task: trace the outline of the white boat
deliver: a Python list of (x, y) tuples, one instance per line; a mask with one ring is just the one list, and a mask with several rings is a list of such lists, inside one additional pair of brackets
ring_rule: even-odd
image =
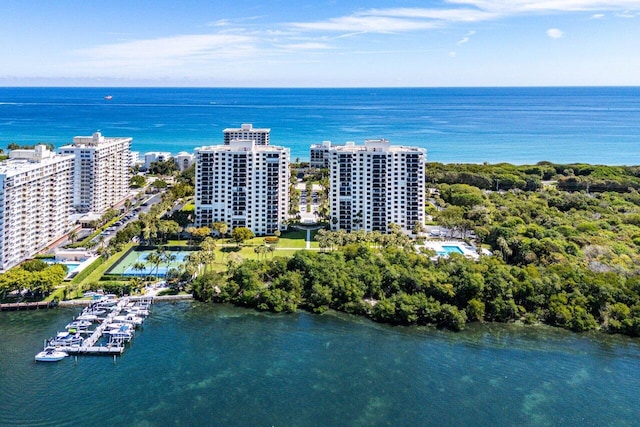
[(136, 326), (130, 323), (118, 322), (114, 322), (116, 323), (110, 323), (106, 325), (106, 330), (109, 331), (117, 329), (123, 328), (126, 330), (134, 331)]
[(127, 313), (128, 313), (135, 316), (148, 316), (150, 313), (148, 309), (146, 309), (139, 307), (135, 306), (130, 308), (125, 309)]
[(69, 355), (65, 352), (60, 350), (54, 347), (46, 347), (43, 351), (39, 352), (35, 357), (36, 362), (53, 362), (61, 360)]
[(113, 96), (112, 98), (112, 95), (108, 95), (103, 98), (106, 100), (112, 100)]
[(59, 332), (54, 339), (50, 340), (49, 345), (54, 347), (67, 346), (74, 346), (74, 345), (78, 346), (82, 345), (84, 339), (78, 334), (72, 334), (68, 332)]
[(134, 332), (132, 326), (128, 324), (123, 324), (120, 327), (106, 331), (104, 333), (110, 335), (111, 338), (116, 339), (123, 339), (129, 342), (133, 337)]
[(87, 320), (76, 320), (66, 325), (65, 329), (70, 332), (71, 332), (72, 329), (78, 331), (85, 330), (89, 328), (92, 324), (92, 322)]
[(82, 315), (93, 315), (98, 316), (105, 315), (107, 311), (105, 309), (99, 308), (87, 308), (82, 311)]
[(130, 323), (136, 325), (140, 325), (143, 323), (144, 319), (140, 317), (129, 314), (127, 315), (120, 316), (116, 316), (112, 319), (117, 322)]
[(98, 320), (98, 316), (93, 314), (84, 314), (77, 317), (76, 320), (81, 321), (89, 321), (93, 322)]

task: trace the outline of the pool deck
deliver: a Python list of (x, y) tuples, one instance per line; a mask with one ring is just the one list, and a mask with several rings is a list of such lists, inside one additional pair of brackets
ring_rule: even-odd
[(476, 260), (480, 257), (479, 256), (476, 247), (468, 244), (463, 241), (457, 240), (426, 240), (424, 244), (416, 246), (416, 249), (425, 248), (433, 250), (437, 252), (436, 258), (444, 256), (444, 257), (449, 256), (449, 252), (443, 247), (452, 246), (457, 248), (461, 251), (463, 256)]

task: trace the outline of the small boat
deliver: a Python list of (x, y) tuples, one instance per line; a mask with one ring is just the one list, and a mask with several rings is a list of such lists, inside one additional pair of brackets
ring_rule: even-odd
[(127, 313), (131, 314), (131, 315), (143, 317), (148, 316), (150, 313), (148, 309), (144, 309), (140, 307), (135, 306), (130, 308), (125, 309)]
[(60, 350), (54, 347), (44, 347), (46, 348), (35, 356), (35, 361), (40, 362), (52, 362), (59, 361), (63, 359), (69, 355), (65, 352)]
[(117, 339), (122, 339), (128, 341), (130, 341), (133, 337), (134, 332), (132, 326), (127, 324), (123, 324), (123, 325), (117, 328), (106, 331), (104, 333), (110, 335), (110, 338)]
[(71, 332), (72, 329), (77, 330), (85, 330), (89, 328), (92, 324), (92, 322), (87, 320), (76, 320), (66, 325), (65, 329), (66, 329)]
[(54, 347), (67, 346), (72, 346), (76, 345), (81, 346), (84, 340), (79, 334), (72, 334), (68, 332), (59, 332), (54, 339), (50, 340), (49, 345)]
[(105, 308), (101, 307), (86, 307), (82, 312), (83, 315), (93, 315), (100, 316), (106, 314), (107, 310)]
[(98, 316), (93, 314), (84, 314), (79, 316), (75, 319), (78, 321), (87, 321), (94, 322), (98, 320)]
[(113, 96), (112, 98), (112, 95), (108, 95), (104, 97), (104, 99), (109, 101), (112, 100)]
[(143, 323), (144, 319), (140, 317), (132, 315), (125, 315), (123, 316), (116, 316), (112, 319), (117, 322), (128, 323), (130, 323), (136, 325), (140, 325)]

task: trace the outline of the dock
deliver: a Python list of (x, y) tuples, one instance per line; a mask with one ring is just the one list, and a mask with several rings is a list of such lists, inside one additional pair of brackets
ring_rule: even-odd
[[(112, 335), (107, 345), (98, 345), (99, 341), (108, 330), (113, 323), (119, 321), (115, 318), (121, 315), (122, 311), (129, 311), (130, 321), (125, 320), (118, 323), (131, 323), (131, 332), (135, 326), (133, 320), (138, 316), (133, 309), (144, 310), (148, 310), (153, 301), (153, 297), (124, 297), (116, 300), (97, 300), (95, 304), (98, 306), (102, 303), (110, 302), (111, 304), (116, 303), (110, 307), (107, 316), (99, 319), (99, 323), (94, 330), (85, 330), (77, 332), (77, 336), (81, 335), (89, 335), (79, 344), (64, 344), (56, 343), (55, 340), (49, 340), (48, 345), (65, 352), (69, 354), (80, 355), (122, 355), (125, 349), (125, 342), (128, 342), (133, 336), (133, 331), (128, 338), (114, 338)], [(87, 310), (90, 310), (91, 306), (84, 309), (81, 314), (86, 314)]]
[(56, 304), (52, 302), (21, 302), (19, 303), (8, 303), (0, 304), (0, 311), (8, 311), (25, 310), (44, 309), (53, 308)]

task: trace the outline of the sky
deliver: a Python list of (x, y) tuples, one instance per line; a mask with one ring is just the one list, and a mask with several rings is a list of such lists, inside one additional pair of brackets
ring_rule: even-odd
[(0, 5), (0, 86), (102, 86), (313, 87), (448, 87), (471, 86), (640, 86), (640, 0), (385, 0), (316, 1), (300, 0), (106, 0), (1, 0)]

